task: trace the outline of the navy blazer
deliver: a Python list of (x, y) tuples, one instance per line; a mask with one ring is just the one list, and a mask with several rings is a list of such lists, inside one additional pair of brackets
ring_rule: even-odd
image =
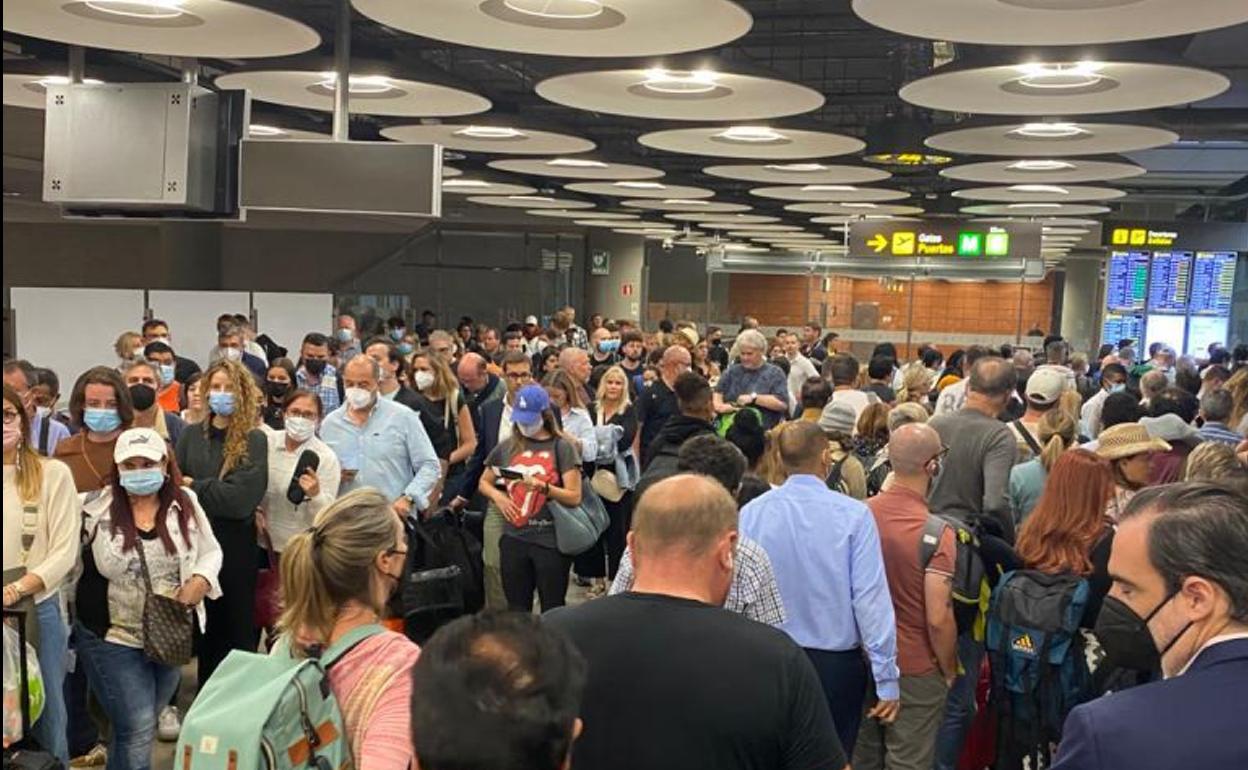
[(486, 459), (498, 444), (501, 421), (505, 404), (502, 399), (494, 399), (475, 409), (477, 418), (474, 423), (477, 435), (477, 445), (473, 455), (468, 461), (457, 495), (471, 501), (477, 493), (479, 483), (484, 471)]
[(1248, 639), (1235, 639), (1213, 645), (1197, 655), (1184, 675), (1116, 692), (1073, 709), (1065, 723), (1062, 740), (1052, 770), (1232, 770), (1248, 768)]

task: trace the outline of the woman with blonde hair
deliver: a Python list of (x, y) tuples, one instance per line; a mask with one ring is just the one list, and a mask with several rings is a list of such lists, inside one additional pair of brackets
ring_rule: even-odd
[(144, 346), (142, 334), (132, 331), (125, 331), (120, 334), (114, 344), (114, 350), (119, 362), (119, 367), (123, 367), (133, 361), (142, 359)]
[[(598, 438), (599, 456), (592, 478), (611, 521), (608, 529), (593, 547), (575, 559), (574, 570), (579, 577), (591, 579), (590, 597), (604, 595), (619, 566), (626, 544), (634, 500), (631, 490), (638, 477), (637, 447), (639, 436), (639, 425), (635, 408), (630, 398), (628, 378), (623, 368), (617, 365), (609, 368), (601, 377), (596, 394), (595, 430)], [(632, 477), (621, 477), (620, 466), (633, 469)]]
[(1021, 524), (1032, 511), (1044, 490), (1047, 477), (1058, 460), (1067, 449), (1074, 445), (1077, 439), (1078, 419), (1063, 408), (1057, 408), (1045, 413), (1037, 425), (1038, 441), (1041, 447), (1040, 455), (1013, 467), (1009, 481), (1009, 493), (1016, 524)]
[(1183, 481), (1210, 481), (1235, 488), (1248, 494), (1248, 468), (1238, 459), (1234, 447), (1229, 444), (1213, 441), (1206, 441), (1195, 448), (1188, 457)]
[(334, 652), (335, 645), (350, 647), (328, 666), (329, 686), (342, 710), (346, 737), (356, 767), (362, 770), (408, 770), (415, 760), (410, 727), (411, 670), (419, 656), (419, 648), (402, 634), (386, 630), (380, 624), (388, 600), (401, 583), (407, 549), (403, 525), (393, 512), (390, 500), (373, 488), (363, 488), (344, 495), (317, 514), (311, 528), (289, 539), (280, 566), (284, 610), (278, 625), (284, 634), (274, 653), (303, 657)]
[(933, 380), (931, 372), (923, 366), (920, 361), (909, 365), (902, 372), (902, 386), (897, 395), (897, 403), (926, 403), (932, 390)]
[(207, 601), (207, 625), (199, 652), (198, 682), (206, 682), (231, 649), (255, 651), (259, 637), (252, 621), (258, 569), (255, 513), (265, 497), (268, 483), (268, 443), (265, 433), (257, 427), (263, 398), (250, 371), (237, 362), (221, 358), (208, 368), (197, 386), (210, 414), (200, 425), (189, 426), (183, 433), (176, 448), (176, 460), (184, 476), (181, 482), (195, 493), (206, 514), (223, 552), (223, 566), (219, 576), (222, 598)]
[(427, 349), (415, 351), (410, 360), (412, 385), (417, 394), (416, 399), (419, 409), (430, 420), (441, 427), (446, 436), (445, 444), (450, 449), (445, 455), (439, 450), (439, 459), (445, 461), (447, 465), (443, 486), (443, 504), (449, 503), (460, 486), (467, 462), (472, 457), (477, 445), (477, 438), (472, 416), (457, 379), (447, 363)]
[(63, 462), (41, 457), (30, 442), (30, 418), (17, 392), (6, 383), (3, 387), (3, 569), (6, 576), (19, 575), (3, 586), (3, 606), (7, 609), (29, 597), (33, 598), (34, 621), (40, 635), (35, 645), (44, 683), (45, 702), (43, 714), (32, 729), (41, 746), (67, 766), (69, 760), (66, 730), (67, 715), (62, 686), (65, 678), (68, 641), (66, 622), (60, 607), (60, 589), (77, 562), (79, 547), (79, 502), (72, 474)]
[(1240, 366), (1230, 377), (1222, 387), (1232, 395), (1232, 412), (1227, 422), (1228, 426), (1238, 426), (1248, 419), (1248, 366)]

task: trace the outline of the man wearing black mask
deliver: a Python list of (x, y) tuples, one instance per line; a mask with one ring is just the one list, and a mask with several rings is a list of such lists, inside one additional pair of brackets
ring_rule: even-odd
[(1108, 565), (1113, 585), (1098, 617), (1095, 632), (1107, 655), (1106, 665), (1159, 669), (1166, 679), (1129, 689), (1075, 708), (1067, 719), (1053, 770), (1169, 770), (1173, 768), (1243, 768), (1248, 757), (1248, 731), (1244, 731), (1244, 715), (1248, 713), (1248, 566), (1248, 500), (1240, 493), (1212, 484), (1197, 482), (1151, 488), (1139, 493), (1123, 512)]
[(724, 347), (722, 338), (723, 336), (722, 330), (718, 327), (713, 326), (708, 328), (707, 334), (708, 346), (708, 358), (719, 366), (721, 371), (726, 370), (730, 362), (728, 349)]
[(157, 401), (157, 389), (160, 383), (160, 376), (158, 366), (144, 360), (131, 362), (122, 375), (130, 394), (134, 409), (134, 421), (132, 427), (146, 427), (154, 430), (174, 447), (186, 425), (177, 414), (165, 412)]
[(339, 389), (337, 371), (329, 362), (330, 353), (329, 340), (324, 334), (313, 332), (305, 336), (301, 345), (299, 366), (296, 372), (296, 383), (299, 388), (310, 390), (317, 394), (322, 404), (323, 414), (328, 414), (333, 411), (340, 405), (342, 395)]

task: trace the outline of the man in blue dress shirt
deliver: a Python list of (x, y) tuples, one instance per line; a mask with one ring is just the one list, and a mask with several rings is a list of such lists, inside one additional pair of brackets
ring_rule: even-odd
[(788, 423), (778, 438), (781, 458), (789, 479), (782, 485), (747, 504), (740, 513), (740, 533), (758, 543), (770, 556), (788, 618), (780, 627), (804, 649), (816, 667), (843, 746), (851, 756), (863, 713), (869, 663), (879, 701), (865, 714), (890, 724), (896, 718), (900, 703), (895, 616), (886, 578), (878, 531), (869, 509), (859, 501), (829, 490), (825, 482), (833, 462), (827, 439), (815, 423)]
[(375, 487), (392, 500), (395, 512), (402, 517), (427, 509), (432, 503), (432, 495), (440, 480), (441, 468), (436, 454), (417, 413), (407, 406), (378, 397), (380, 374), (379, 363), (360, 354), (348, 363), (342, 373), (347, 401), (323, 419), (321, 437), (340, 459), (343, 477), (340, 492), (344, 493), (360, 487)]

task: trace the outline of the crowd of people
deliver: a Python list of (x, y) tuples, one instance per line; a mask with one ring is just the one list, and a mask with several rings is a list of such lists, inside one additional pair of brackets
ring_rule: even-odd
[[(217, 344), (199, 366), (157, 318), (117, 337), (114, 360), (81, 373), (55, 372), (26, 360), (4, 361), (4, 607), (26, 607), (47, 697), (32, 738), (66, 767), (151, 768), (154, 742), (179, 738), (181, 669), (194, 658), (201, 691), (235, 650), (304, 657), (335, 649), (327, 675), (359, 770), (518, 770), (676, 768), (1098, 769), (1248, 766), (1248, 516), (1248, 348), (1212, 346), (1200, 360), (1121, 339), (1088, 357), (1053, 335), (1037, 349), (919, 346), (905, 356), (885, 342), (861, 360), (817, 322), (769, 333), (748, 316), (738, 331), (663, 320), (654, 330), (594, 314), (582, 328), (572, 307), (561, 307), (543, 325), (535, 315), (500, 329), (465, 318), (445, 330), (428, 310), (417, 323), (342, 315), (288, 350), (234, 313), (217, 319)], [(452, 516), (478, 539), (485, 611), (448, 622), (420, 647), (389, 619), (409, 574), (414, 522)], [(567, 510), (594, 504), (607, 514), (596, 541), (569, 553), (559, 527)]]

